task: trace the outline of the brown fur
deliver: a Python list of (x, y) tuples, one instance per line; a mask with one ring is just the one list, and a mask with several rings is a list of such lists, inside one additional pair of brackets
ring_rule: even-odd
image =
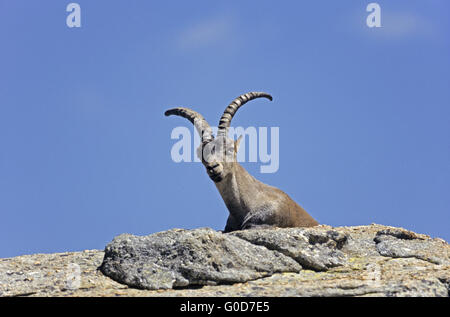
[(260, 182), (249, 174), (238, 162), (234, 162), (231, 172), (219, 182), (216, 185), (230, 213), (224, 232), (260, 227), (266, 227), (270, 226), (279, 227), (311, 227), (319, 224), (308, 213), (285, 193), (279, 189)]

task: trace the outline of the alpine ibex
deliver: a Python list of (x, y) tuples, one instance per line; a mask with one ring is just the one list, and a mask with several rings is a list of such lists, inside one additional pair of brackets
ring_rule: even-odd
[(229, 104), (220, 119), (216, 138), (210, 126), (202, 115), (188, 108), (178, 107), (165, 111), (166, 116), (175, 115), (183, 117), (193, 123), (201, 137), (201, 145), (197, 150), (197, 154), (206, 168), (207, 173), (214, 182), (222, 197), (230, 213), (224, 232), (261, 227), (311, 227), (319, 224), (305, 210), (296, 203), (285, 193), (277, 188), (265, 184), (255, 179), (236, 160), (241, 136), (235, 141), (227, 136), (231, 121), (237, 110), (247, 102), (254, 99), (263, 97), (272, 100), (272, 96), (263, 92), (252, 92), (239, 96)]

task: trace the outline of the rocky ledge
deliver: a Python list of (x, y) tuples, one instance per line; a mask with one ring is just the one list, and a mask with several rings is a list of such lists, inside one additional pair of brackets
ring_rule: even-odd
[(450, 245), (443, 240), (412, 232), (404, 229), (373, 224), (369, 226), (343, 227), (333, 227), (322, 225), (312, 228), (263, 229), (240, 231), (226, 234), (207, 228), (191, 230), (175, 229), (146, 236), (120, 235), (105, 247), (105, 251), (93, 250), (52, 254), (36, 254), (4, 259), (0, 259), (0, 296), (450, 296)]

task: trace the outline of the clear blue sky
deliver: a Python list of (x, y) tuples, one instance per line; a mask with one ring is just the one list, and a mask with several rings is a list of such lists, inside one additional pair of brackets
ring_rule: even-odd
[(142, 235), (173, 228), (224, 227), (228, 212), (215, 187), (199, 163), (175, 164), (170, 157), (172, 127), (190, 124), (180, 118), (164, 118), (164, 111), (173, 106), (189, 106), (200, 112), (214, 125), (232, 98), (249, 91), (267, 91), (273, 95), (274, 102), (255, 101), (241, 109), (233, 121), (234, 126), (280, 126), (280, 170), (273, 174), (259, 174), (259, 163), (243, 163), (255, 177), (288, 193), (321, 223), (337, 226), (377, 223), (398, 226), (450, 240), (450, 3), (446, 1), (380, 1), (382, 28), (368, 28), (365, 23), (367, 1), (96, 1), (78, 0), (82, 10), (82, 28), (66, 27), (66, 6), (71, 1), (51, 0), (41, 1), (0, 0), (0, 257), (41, 252), (52, 252), (102, 248), (116, 235), (125, 232)]

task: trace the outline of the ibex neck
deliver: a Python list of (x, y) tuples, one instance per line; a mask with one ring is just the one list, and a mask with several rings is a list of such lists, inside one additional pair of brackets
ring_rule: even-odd
[(231, 215), (237, 219), (243, 219), (246, 214), (250, 212), (252, 203), (252, 198), (256, 197), (256, 191), (258, 187), (255, 183), (259, 183), (256, 179), (249, 174), (240, 164), (236, 162), (233, 167), (232, 171), (220, 182), (216, 183), (216, 185)]

